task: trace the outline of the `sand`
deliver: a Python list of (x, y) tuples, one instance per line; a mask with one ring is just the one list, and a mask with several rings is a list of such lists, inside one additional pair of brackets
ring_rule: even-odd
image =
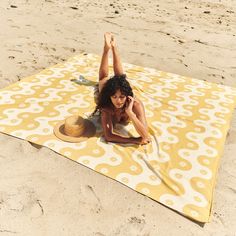
[[(101, 54), (103, 45), (103, 32), (112, 31), (116, 36), (120, 53), (124, 62), (145, 66), (222, 84), (236, 86), (236, 5), (233, 0), (183, 1), (149, 1), (129, 0), (111, 1), (33, 0), (0, 0), (0, 88), (3, 88), (27, 76), (38, 73), (45, 68), (63, 61), (70, 57), (83, 52)], [(236, 229), (236, 172), (236, 162), (234, 157), (236, 150), (236, 114), (234, 114), (219, 169), (213, 207), (211, 223), (199, 224), (190, 220), (147, 197), (142, 195), (119, 183), (57, 154), (45, 147), (38, 148), (25, 141), (0, 133), (0, 235), (46, 235), (70, 235), (93, 235), (97, 236), (128, 235), (152, 236), (161, 235), (235, 235)]]

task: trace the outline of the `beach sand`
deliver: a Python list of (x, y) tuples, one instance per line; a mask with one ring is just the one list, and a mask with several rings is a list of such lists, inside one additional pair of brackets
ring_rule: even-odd
[[(37, 73), (45, 68), (64, 61), (68, 58), (83, 52), (101, 54), (103, 46), (103, 32), (112, 31), (116, 36), (119, 49), (123, 62), (126, 62), (227, 85), (236, 86), (236, 5), (234, 1), (218, 1), (214, 0), (204, 1), (142, 1), (134, 0), (106, 1), (38, 0), (0, 0), (0, 23), (1, 27), (0, 40), (0, 88), (3, 88), (23, 78)], [(111, 236), (115, 235), (126, 236), (138, 235), (142, 236), (171, 235), (235, 235), (236, 229), (236, 172), (236, 162), (234, 157), (236, 150), (236, 114), (234, 114), (219, 169), (214, 199), (211, 223), (201, 224), (192, 221), (149, 198), (119, 183), (62, 156), (45, 147), (38, 148), (25, 141), (0, 133), (0, 235), (46, 236), (77, 235)]]

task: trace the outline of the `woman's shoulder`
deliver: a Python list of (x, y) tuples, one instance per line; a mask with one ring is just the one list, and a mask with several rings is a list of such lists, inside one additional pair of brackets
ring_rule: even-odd
[(141, 105), (142, 103), (142, 101), (136, 96), (134, 96), (134, 105)]
[(133, 106), (133, 110), (136, 114), (139, 113), (140, 113), (140, 112), (144, 106), (141, 100), (136, 97), (135, 97)]

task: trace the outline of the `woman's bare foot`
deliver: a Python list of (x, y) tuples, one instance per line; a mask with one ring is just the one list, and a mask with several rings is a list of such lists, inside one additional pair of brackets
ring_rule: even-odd
[(104, 49), (108, 51), (109, 51), (109, 50), (111, 47), (111, 33), (110, 32), (106, 32), (104, 35)]
[(112, 33), (111, 36), (111, 46), (113, 49), (116, 45), (116, 42), (115, 37)]

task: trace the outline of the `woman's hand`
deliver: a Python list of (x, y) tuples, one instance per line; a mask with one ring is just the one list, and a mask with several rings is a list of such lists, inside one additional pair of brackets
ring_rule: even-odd
[(142, 141), (141, 139), (140, 145), (145, 145), (150, 143), (151, 142), (151, 138), (149, 136), (146, 138), (142, 138)]
[(151, 138), (150, 137), (146, 138), (138, 137), (134, 137), (136, 138), (132, 138), (133, 143), (140, 145), (145, 145), (150, 143), (151, 142)]
[(133, 109), (134, 99), (132, 96), (127, 96), (126, 104), (125, 107), (125, 111), (127, 115), (129, 115), (133, 113)]

